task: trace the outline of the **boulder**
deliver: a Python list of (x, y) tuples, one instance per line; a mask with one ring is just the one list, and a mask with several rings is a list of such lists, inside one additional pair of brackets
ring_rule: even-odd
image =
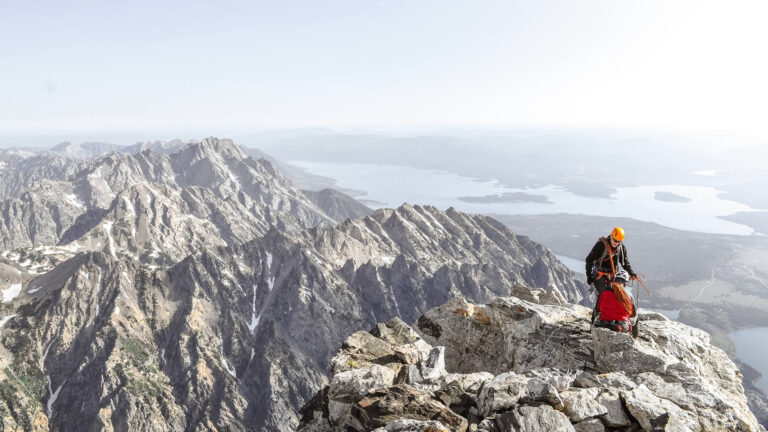
[(407, 384), (399, 384), (391, 387), (376, 390), (371, 392), (352, 407), (351, 415), (363, 430), (367, 431), (378, 428), (384, 427), (391, 422), (400, 419), (409, 419), (426, 421), (431, 420), (438, 421), (451, 431), (464, 432), (469, 424), (465, 418), (455, 413), (438, 400), (433, 399), (431, 395)]
[(660, 430), (674, 432), (683, 432), (702, 431), (696, 418), (673, 403), (665, 399), (662, 399), (653, 394), (645, 385), (640, 385), (636, 389), (626, 392), (622, 392), (627, 408), (632, 416), (638, 421), (644, 430)]
[(539, 406), (519, 406), (514, 409), (496, 416), (496, 421), (499, 432), (574, 432), (575, 430), (572, 424), (564, 414), (555, 410), (550, 405), (543, 405)]
[(494, 375), (487, 372), (477, 372), (469, 374), (447, 374), (444, 379), (446, 384), (456, 383), (466, 392), (476, 394), (479, 392), (483, 384), (493, 379)]
[(532, 378), (538, 378), (553, 386), (558, 391), (565, 391), (573, 385), (575, 380), (578, 375), (570, 372), (556, 369), (543, 368), (541, 369), (535, 369), (527, 371), (525, 375)]
[(453, 411), (467, 418), (473, 401), (472, 395), (464, 391), (456, 381), (438, 390), (434, 394), (436, 399), (440, 400), (443, 404), (449, 407)]
[(373, 365), (366, 368), (351, 370), (339, 373), (333, 376), (329, 387), (328, 398), (333, 401), (353, 403), (357, 401), (367, 394), (370, 390), (390, 386), (394, 381), (395, 375), (393, 371), (386, 367), (378, 365)]
[(341, 351), (334, 356), (331, 361), (331, 374), (334, 375), (337, 373), (369, 366), (373, 364), (385, 364), (398, 361), (390, 344), (374, 336), (368, 332), (363, 331), (359, 331), (347, 338), (343, 344)]
[(591, 418), (593, 419), (587, 419), (573, 425), (576, 432), (605, 432), (605, 427), (601, 421), (597, 419)]
[(396, 317), (384, 324), (379, 323), (370, 333), (374, 336), (392, 345), (396, 345), (409, 344), (421, 339), (414, 330), (398, 317)]
[(428, 358), (425, 362), (422, 362), (421, 373), (424, 379), (430, 381), (438, 380), (448, 374), (445, 367), (445, 360), (444, 356), (446, 347), (438, 346), (432, 348)]
[(420, 355), (418, 350), (414, 346), (410, 345), (403, 345), (397, 346), (393, 348), (395, 355), (401, 362), (407, 365), (415, 365), (419, 363), (420, 359)]
[(548, 382), (543, 381), (538, 378), (530, 378), (527, 383), (527, 390), (528, 392), (527, 397), (533, 401), (544, 401), (554, 406), (560, 406), (563, 402), (556, 387)]
[(399, 419), (388, 423), (383, 427), (375, 429), (373, 432), (447, 432), (450, 430), (438, 421), (423, 421), (408, 419)]
[(623, 403), (620, 396), (619, 390), (612, 388), (603, 390), (598, 396), (597, 401), (608, 411), (600, 417), (604, 423), (608, 426), (617, 428), (627, 426), (631, 424), (631, 420), (627, 415), (624, 409)]
[(601, 388), (614, 388), (619, 390), (628, 391), (636, 388), (637, 384), (628, 377), (622, 372), (611, 372), (609, 373), (601, 374), (597, 376)]
[(607, 408), (598, 402), (597, 398), (600, 390), (596, 388), (590, 388), (588, 389), (574, 389), (563, 392), (560, 395), (563, 401), (563, 412), (567, 415), (571, 422), (576, 423), (586, 419), (603, 415), (608, 413)]
[(631, 334), (618, 332), (603, 328), (593, 327), (592, 332), (592, 337), (595, 361), (599, 370), (603, 372), (613, 372), (620, 371), (630, 374), (635, 374), (646, 372), (665, 373), (668, 364), (664, 356), (646, 344), (636, 343)]
[(492, 380), (484, 384), (480, 391), (478, 398), (478, 409), (481, 416), (487, 417), (492, 413), (502, 411), (511, 408), (522, 398), (527, 396), (528, 388), (528, 378), (524, 376), (509, 372), (497, 376)]

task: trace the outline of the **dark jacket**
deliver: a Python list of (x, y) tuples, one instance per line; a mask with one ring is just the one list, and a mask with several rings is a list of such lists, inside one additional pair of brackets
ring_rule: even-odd
[[(605, 273), (611, 273), (611, 264), (607, 253), (603, 259), (604, 253), (606, 250), (603, 240), (605, 240), (610, 248), (610, 240), (607, 236), (598, 240), (586, 258), (586, 273), (589, 284), (595, 282), (591, 273), (592, 265), (597, 266), (598, 270)], [(622, 242), (613, 252), (612, 258), (614, 263), (614, 267), (618, 272), (619, 264), (628, 272), (631, 277), (635, 275), (632, 269), (627, 254), (625, 245)]]

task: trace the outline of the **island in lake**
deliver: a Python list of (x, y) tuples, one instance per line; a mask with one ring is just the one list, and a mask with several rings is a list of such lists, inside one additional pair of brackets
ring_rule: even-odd
[(474, 203), (510, 203), (531, 202), (549, 204), (553, 204), (546, 195), (529, 194), (522, 192), (504, 192), (506, 193), (482, 196), (476, 196), (458, 197), (458, 199), (465, 202)]
[(682, 203), (691, 202), (691, 199), (674, 193), (668, 192), (656, 191), (654, 197), (657, 200), (667, 202), (675, 202)]

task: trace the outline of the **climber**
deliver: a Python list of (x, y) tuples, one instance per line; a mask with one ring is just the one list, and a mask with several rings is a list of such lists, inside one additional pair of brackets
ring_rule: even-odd
[[(636, 279), (636, 276), (631, 267), (627, 254), (626, 248), (623, 243), (625, 235), (623, 229), (619, 227), (615, 227), (612, 231), (609, 236), (599, 238), (589, 254), (586, 258), (586, 270), (588, 284), (596, 288), (598, 300), (603, 292), (612, 288), (610, 284), (613, 280), (619, 265), (629, 274), (629, 279)], [(594, 322), (595, 315), (597, 311), (597, 304), (596, 302), (592, 317)]]
[(628, 333), (632, 331), (632, 324), (629, 318), (634, 317), (636, 313), (636, 309), (634, 301), (630, 293), (623, 288), (630, 279), (628, 272), (624, 270), (619, 270), (610, 284), (611, 288), (606, 290), (601, 293), (597, 301), (597, 313), (593, 320), (594, 327), (604, 327), (615, 331)]

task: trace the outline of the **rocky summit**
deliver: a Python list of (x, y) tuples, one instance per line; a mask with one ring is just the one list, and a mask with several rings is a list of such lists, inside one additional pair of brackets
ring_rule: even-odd
[(590, 309), (565, 302), (555, 289), (523, 299), (516, 297), (499, 297), (486, 304), (472, 304), (460, 296), (424, 313), (411, 328), (397, 317), (368, 331), (359, 331), (349, 336), (332, 360), (331, 381), (302, 408), (301, 432), (358, 431), (397, 432), (480, 431), (484, 432), (625, 431), (765, 431), (748, 409), (739, 371), (721, 349), (711, 346), (707, 333), (668, 319), (657, 313), (640, 312), (640, 337), (589, 326)]

